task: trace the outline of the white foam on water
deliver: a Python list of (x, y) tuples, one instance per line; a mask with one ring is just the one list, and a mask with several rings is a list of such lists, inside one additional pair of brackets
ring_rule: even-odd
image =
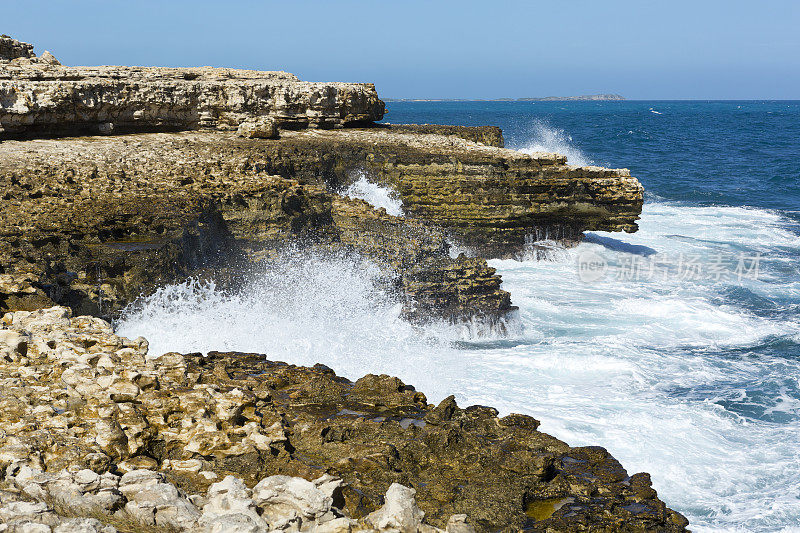
[(531, 130), (531, 140), (524, 145), (516, 148), (518, 150), (526, 153), (545, 152), (561, 154), (567, 156), (567, 162), (572, 165), (581, 166), (586, 166), (592, 164), (592, 161), (578, 148), (572, 143), (572, 137), (562, 129), (554, 127), (541, 120), (537, 120), (533, 122)]
[[(230, 350), (265, 353), (269, 358), (307, 365), (323, 362), (351, 380), (369, 372), (394, 374), (424, 391), (433, 402), (455, 392), (461, 404), (491, 404), (504, 412), (525, 412), (541, 419), (543, 430), (575, 445), (604, 445), (630, 472), (649, 471), (662, 499), (691, 518), (693, 531), (775, 531), (800, 521), (800, 401), (800, 361), (754, 352), (769, 339), (800, 339), (798, 319), (762, 317), (745, 306), (719, 298), (726, 285), (707, 280), (605, 280), (587, 284), (578, 279), (575, 257), (588, 249), (602, 255), (614, 266), (637, 254), (725, 253), (800, 253), (800, 243), (777, 213), (741, 208), (702, 208), (648, 203), (636, 235), (594, 234), (590, 240), (550, 261), (493, 260), (520, 310), (522, 329), (513, 332), (508, 342), (456, 342), (465, 333), (452, 326), (415, 327), (400, 319), (400, 304), (375, 288), (381, 273), (373, 264), (353, 257), (290, 256), (254, 277), (248, 288), (232, 295), (195, 281), (163, 288), (117, 323), (119, 334), (149, 338), (152, 352)], [(750, 417), (724, 404), (728, 400), (759, 403), (757, 392), (771, 383), (777, 384), (774, 401), (764, 409), (764, 415), (788, 417), (781, 423)], [(764, 280), (750, 280), (745, 287), (756, 299), (796, 297), (765, 263)]]
[[(574, 445), (600, 444), (607, 447), (629, 471), (649, 471), (663, 500), (689, 517), (692, 531), (776, 531), (800, 521), (800, 413), (797, 382), (800, 372), (799, 359), (766, 354), (758, 348), (778, 338), (800, 354), (796, 345), (800, 329), (798, 316), (757, 314), (749, 304), (723, 298), (732, 289), (748, 290), (749, 298), (776, 302), (797, 297), (779, 270), (788, 257), (797, 268), (800, 242), (781, 215), (763, 210), (649, 204), (645, 206), (638, 234), (626, 235), (599, 233), (569, 252), (572, 257), (550, 262), (490, 261), (504, 277), (504, 288), (511, 291), (527, 335), (534, 330), (548, 341), (497, 351), (480, 362), (483, 387), (471, 394), (505, 410), (522, 410), (542, 419), (542, 429)], [(682, 279), (676, 276), (656, 280), (614, 279), (585, 283), (579, 280), (575, 259), (587, 250), (603, 256), (613, 268), (633, 257), (699, 255), (701, 263), (721, 253), (732, 258), (762, 254), (763, 270), (760, 280), (726, 281)], [(747, 416), (751, 408), (765, 416)]]
[[(777, 342), (799, 353), (800, 318), (780, 311), (788, 304), (800, 305), (800, 288), (797, 274), (800, 240), (778, 212), (728, 207), (692, 207), (661, 203), (645, 205), (638, 234), (594, 233), (578, 247), (562, 250), (548, 261), (492, 260), (519, 310), (518, 326), (505, 340), (485, 339), (471, 329), (445, 325), (413, 326), (402, 320), (400, 303), (377, 288), (381, 272), (369, 262), (350, 256), (287, 256), (256, 274), (244, 290), (232, 294), (194, 281), (165, 287), (130, 311), (116, 325), (120, 335), (148, 337), (152, 352), (234, 350), (264, 353), (269, 358), (307, 366), (322, 362), (352, 380), (370, 372), (394, 374), (426, 393), (433, 403), (455, 392), (461, 405), (478, 403), (532, 415), (542, 421), (541, 429), (573, 445), (604, 445), (630, 472), (649, 471), (662, 500), (689, 517), (693, 531), (779, 531), (800, 523), (800, 357), (790, 358), (761, 348)], [(763, 266), (759, 280), (682, 279), (676, 276), (653, 279), (607, 278), (589, 283), (579, 280), (576, 259), (587, 250), (604, 257), (613, 271), (632, 258), (699, 256), (702, 263), (721, 253), (727, 257), (762, 254)]]
[(390, 188), (376, 183), (370, 180), (364, 171), (357, 171), (358, 178), (342, 193), (346, 196), (357, 199), (362, 199), (377, 208), (385, 208), (388, 214), (396, 216), (403, 216), (402, 203), (397, 193)]
[(192, 280), (164, 287), (129, 307), (115, 324), (118, 334), (130, 337), (143, 336), (149, 340), (151, 353), (181, 352), (236, 351), (264, 353), (268, 359), (302, 365), (327, 364), (341, 374), (355, 380), (367, 373), (396, 375), (435, 397), (446, 397), (446, 386), (435, 378), (443, 361), (457, 361), (459, 351), (451, 345), (456, 340), (493, 337), (475, 323), (456, 325), (432, 323), (420, 328), (401, 318), (402, 304), (392, 295), (381, 290), (381, 270), (368, 260), (351, 255), (287, 252), (279, 259), (254, 272), (249, 282), (237, 292), (222, 291), (213, 284)]

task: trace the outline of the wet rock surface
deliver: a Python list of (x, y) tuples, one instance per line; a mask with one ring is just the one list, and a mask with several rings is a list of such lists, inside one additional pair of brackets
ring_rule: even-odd
[[(473, 531), (685, 531), (686, 520), (660, 502), (647, 474), (630, 475), (601, 447), (572, 447), (540, 431), (536, 419), (483, 406), (459, 407), (452, 396), (433, 406), (422, 393), (394, 377), (368, 374), (352, 383), (321, 364), (308, 368), (268, 360), (269, 354), (219, 353), (199, 354), (149, 353), (147, 340), (119, 338), (104, 319), (157, 287), (192, 276), (213, 279), (233, 289), (255, 265), (271, 264), (288, 249), (303, 254), (354, 254), (380, 266), (382, 288), (401, 300), (406, 318), (488, 319), (499, 324), (513, 307), (494, 270), (481, 257), (450, 256), (450, 242), (492, 257), (515, 256), (533, 237), (575, 242), (584, 230), (634, 231), (642, 203), (642, 185), (625, 170), (569, 166), (560, 154), (527, 154), (504, 149), (500, 129), (428, 125), (375, 125), (385, 111), (372, 84), (305, 83), (288, 73), (209, 68), (63, 67), (49, 52), (36, 57), (31, 46), (0, 35), (0, 314), (0, 377), (0, 531), (343, 531), (376, 530), (466, 533)], [(398, 191), (405, 216), (396, 216), (338, 193), (362, 175)], [(46, 139), (33, 137), (84, 133), (95, 136)]]
[[(235, 353), (183, 354), (148, 354), (146, 340), (117, 337), (108, 323), (93, 317), (72, 317), (68, 308), (54, 307), (30, 312), (18, 311), (3, 316), (0, 361), (0, 469), (11, 486), (36, 502), (23, 505), (3, 492), (3, 513), (49, 514), (38, 502), (52, 506), (51, 487), (61, 487), (71, 503), (114, 512), (117, 508), (138, 519), (183, 528), (224, 520), (220, 512), (236, 508), (241, 521), (280, 523), (288, 507), (311, 523), (345, 516), (367, 527), (413, 531), (422, 515), (433, 526), (464, 532), (464, 518), (479, 531), (522, 528), (533, 531), (683, 531), (687, 522), (658, 499), (646, 474), (629, 475), (604, 448), (570, 446), (538, 430), (539, 422), (529, 416), (512, 414), (500, 418), (496, 410), (485, 406), (459, 407), (451, 396), (436, 405), (429, 404), (424, 394), (390, 376), (367, 375), (353, 383), (320, 364), (310, 369), (267, 360), (264, 355)], [(412, 488), (418, 510), (408, 505)], [(313, 496), (312, 485), (329, 496)]]

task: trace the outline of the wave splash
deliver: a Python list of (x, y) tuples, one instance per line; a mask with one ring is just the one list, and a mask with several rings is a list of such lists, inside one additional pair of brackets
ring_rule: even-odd
[(542, 120), (537, 120), (533, 122), (531, 130), (531, 139), (526, 143), (516, 148), (517, 150), (531, 154), (535, 152), (541, 152), (558, 153), (567, 156), (567, 162), (572, 165), (579, 166), (585, 166), (590, 165), (594, 162), (589, 158), (577, 147), (573, 143), (573, 139), (565, 130), (551, 126)]
[[(305, 365), (323, 363), (352, 379), (370, 372), (393, 374), (424, 391), (433, 403), (455, 392), (460, 405), (489, 404), (504, 412), (523, 412), (542, 420), (542, 430), (575, 445), (604, 445), (630, 472), (649, 471), (663, 500), (688, 516), (695, 531), (775, 531), (800, 521), (800, 445), (800, 358), (785, 355), (800, 354), (800, 277), (800, 237), (779, 214), (756, 209), (646, 204), (638, 233), (627, 235), (595, 233), (593, 238), (546, 261), (492, 260), (519, 309), (519, 329), (507, 337), (486, 338), (448, 324), (412, 325), (402, 320), (400, 300), (381, 290), (381, 271), (369, 262), (353, 256), (288, 256), (256, 273), (243, 291), (229, 292), (195, 281), (165, 287), (127, 312), (115, 326), (121, 335), (148, 337), (152, 352), (230, 350), (264, 353), (269, 358)], [(587, 250), (604, 256), (611, 266), (645, 254), (673, 255), (763, 254), (762, 277), (744, 284), (674, 278), (662, 280), (610, 279), (585, 284), (577, 278), (575, 257)]]
[(355, 199), (362, 199), (377, 208), (385, 208), (388, 214), (396, 216), (403, 216), (404, 213), (401, 201), (398, 194), (392, 189), (370, 181), (365, 171), (361, 170), (355, 174), (359, 177), (350, 186), (343, 191), (343, 195)]
[(114, 324), (118, 334), (134, 338), (141, 335), (148, 339), (151, 353), (226, 351), (262, 353), (269, 359), (310, 366), (319, 363), (327, 364), (341, 374), (354, 380), (368, 373), (395, 375), (424, 391), (433, 401), (451, 394), (449, 384), (434, 378), (442, 366), (457, 365), (460, 356), (456, 343), (492, 341), (499, 338), (499, 331), (520, 331), (518, 323), (509, 318), (498, 330), (476, 320), (457, 324), (433, 321), (420, 326), (402, 319), (403, 305), (398, 296), (383, 289), (387, 286), (380, 268), (370, 261), (353, 254), (312, 253), (287, 251), (278, 259), (255, 270), (242, 288), (235, 291), (223, 290), (212, 282), (192, 280), (166, 286), (129, 306)]
[[(480, 363), (481, 387), (472, 386), (472, 395), (489, 396), (497, 408), (523, 411), (542, 420), (542, 429), (574, 445), (604, 445), (630, 472), (649, 471), (660, 496), (669, 505), (687, 515), (693, 531), (777, 531), (800, 521), (800, 446), (794, 437), (800, 430), (800, 321), (798, 313), (800, 240), (790, 221), (771, 211), (730, 207), (696, 207), (662, 203), (645, 205), (639, 232), (629, 235), (594, 233), (592, 238), (551, 261), (492, 260), (519, 308), (527, 342), (489, 354)], [(735, 266), (737, 257), (761, 255), (761, 271), (758, 280), (667, 277), (648, 280), (611, 276), (589, 284), (578, 279), (576, 259), (588, 251), (603, 257), (610, 267), (620, 268), (634, 259), (696, 257), (704, 265), (720, 254)], [(522, 394), (523, 390), (536, 390), (536, 395)]]

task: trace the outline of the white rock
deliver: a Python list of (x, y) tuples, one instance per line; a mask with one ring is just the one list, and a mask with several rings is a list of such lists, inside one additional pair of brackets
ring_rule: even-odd
[(348, 533), (354, 529), (358, 524), (358, 522), (349, 518), (344, 517), (340, 517), (322, 524), (316, 525), (314, 529), (314, 533)]
[(273, 528), (280, 528), (293, 521), (321, 521), (325, 518), (332, 519), (333, 515), (324, 517), (331, 512), (332, 498), (326, 494), (313, 483), (301, 478), (277, 475), (265, 478), (253, 488), (253, 498), (258, 506), (263, 510), (263, 516)]
[(451, 515), (447, 523), (446, 528), (446, 533), (475, 533), (475, 530), (473, 526), (467, 523), (467, 515), (463, 514)]
[(50, 52), (46, 50), (42, 54), (39, 58), (39, 62), (42, 63), (52, 65), (62, 65)]
[(416, 490), (393, 482), (387, 491), (384, 504), (381, 508), (367, 516), (365, 520), (377, 529), (394, 529), (406, 533), (416, 533), (424, 516), (424, 512), (417, 507), (414, 497)]
[(268, 117), (256, 117), (248, 120), (241, 123), (238, 128), (237, 134), (242, 137), (251, 138), (256, 138), (273, 139), (278, 137), (278, 129), (276, 121), (272, 118)]
[(240, 531), (252, 532), (269, 531), (269, 525), (259, 514), (255, 503), (252, 497), (252, 491), (246, 487), (241, 480), (232, 476), (226, 476), (221, 482), (215, 483), (210, 486), (207, 493), (207, 503), (203, 508), (202, 515), (198, 523), (200, 530), (210, 533), (234, 533)]

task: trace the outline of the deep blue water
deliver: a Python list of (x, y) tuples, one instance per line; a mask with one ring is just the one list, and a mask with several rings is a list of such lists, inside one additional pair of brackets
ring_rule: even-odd
[(686, 201), (696, 205), (728, 205), (778, 209), (795, 216), (800, 212), (800, 101), (622, 101), (618, 102), (388, 102), (385, 122), (473, 125), (496, 125), (503, 129), (507, 147), (516, 148), (523, 147), (537, 136), (537, 127), (543, 124), (564, 132), (571, 138), (568, 142), (577, 147), (595, 164), (612, 167), (627, 167), (642, 182), (648, 192), (670, 200)]

